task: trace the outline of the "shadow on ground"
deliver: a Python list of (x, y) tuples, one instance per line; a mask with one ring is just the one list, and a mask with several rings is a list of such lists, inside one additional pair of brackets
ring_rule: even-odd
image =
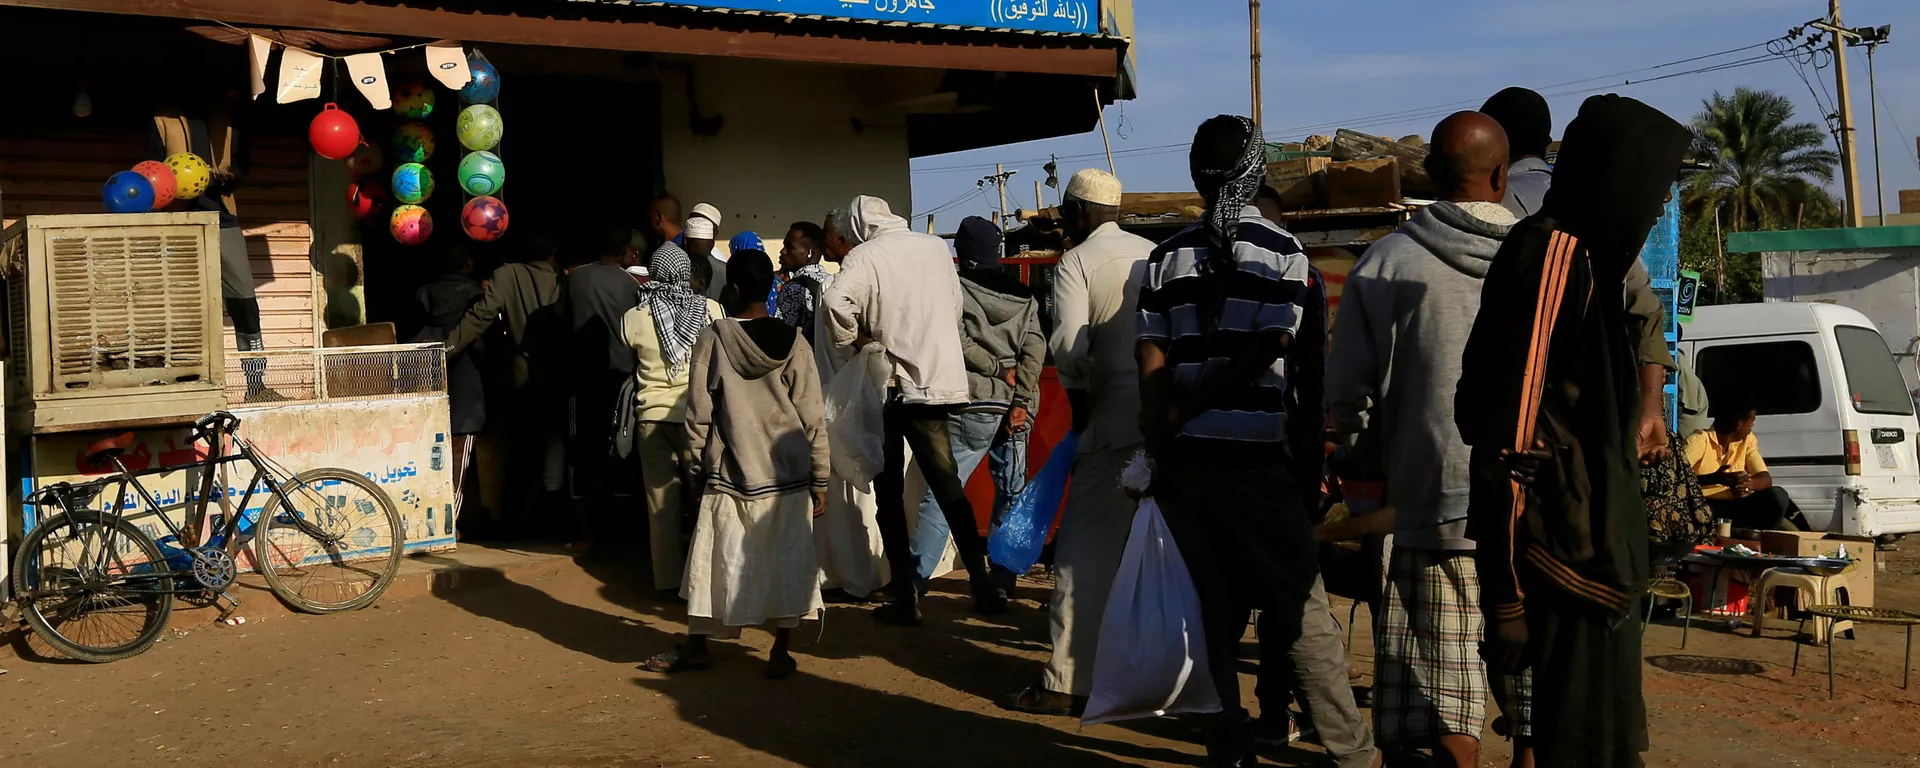
[(1756, 676), (1766, 673), (1765, 666), (1755, 661), (1737, 658), (1677, 654), (1646, 657), (1646, 662), (1659, 669), (1672, 673), (1685, 674), (1727, 676)]

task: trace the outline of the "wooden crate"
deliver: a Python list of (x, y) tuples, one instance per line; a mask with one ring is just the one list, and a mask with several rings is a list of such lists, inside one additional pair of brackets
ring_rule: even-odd
[(1369, 208), (1393, 205), (1400, 202), (1402, 195), (1400, 163), (1397, 158), (1389, 157), (1331, 163), (1327, 171), (1329, 207), (1333, 209)]
[(8, 411), (15, 429), (42, 433), (183, 423), (225, 406), (223, 383), (225, 374), (220, 332), (218, 215), (210, 212), (28, 216), (7, 228), (0, 240), (0, 275), (5, 278), (7, 307)]

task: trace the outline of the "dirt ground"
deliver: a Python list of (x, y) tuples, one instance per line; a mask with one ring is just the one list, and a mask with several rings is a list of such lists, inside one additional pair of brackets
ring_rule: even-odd
[[(802, 674), (781, 683), (760, 678), (768, 636), (751, 632), (741, 644), (716, 644), (719, 663), (713, 671), (663, 678), (636, 669), (641, 660), (672, 645), (681, 616), (649, 600), (626, 566), (567, 564), (522, 577), (510, 572), (492, 585), (391, 598), (361, 613), (327, 617), (264, 615), (240, 627), (210, 625), (205, 611), (177, 612), (167, 640), (139, 658), (104, 666), (25, 658), (6, 660), (0, 689), (0, 766), (88, 766), (151, 764), (447, 767), (761, 765), (850, 766), (1040, 766), (1194, 765), (1202, 754), (1185, 723), (1169, 720), (1082, 729), (1074, 720), (1007, 714), (994, 703), (1036, 678), (1045, 647), (1045, 606), (1024, 600), (1007, 616), (990, 621), (973, 618), (951, 579), (931, 597), (927, 627), (913, 630), (876, 626), (859, 607), (832, 608), (823, 627), (808, 625), (795, 640)], [(1680, 626), (1654, 626), (1647, 635), (1645, 677), (1655, 766), (1920, 765), (1920, 688), (1900, 690), (1901, 631), (1870, 626), (1837, 647), (1840, 695), (1827, 700), (1824, 649), (1808, 648), (1798, 677), (1788, 675), (1793, 647), (1783, 633), (1757, 640), (1696, 622), (1683, 652)], [(1895, 552), (1879, 575), (1880, 605), (1920, 606), (1920, 558)], [(1323, 764), (1311, 749), (1282, 749), (1267, 756), (1279, 765)], [(1489, 733), (1483, 765), (1505, 765), (1508, 747)], [(1369, 639), (1361, 626), (1353, 663), (1368, 672)]]

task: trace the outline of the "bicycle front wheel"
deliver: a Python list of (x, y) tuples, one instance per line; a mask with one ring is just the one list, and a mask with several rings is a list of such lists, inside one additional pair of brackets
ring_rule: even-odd
[(89, 662), (110, 662), (129, 658), (147, 650), (162, 633), (172, 610), (172, 578), (160, 548), (152, 539), (124, 519), (84, 513), (78, 516), (60, 514), (45, 519), (23, 540), (12, 575), (14, 589), (21, 602), (24, 619), (42, 639), (68, 657)]
[(358, 609), (375, 602), (395, 578), (405, 544), (401, 518), (390, 497), (365, 476), (342, 469), (327, 468), (307, 471), (296, 476), (268, 500), (254, 529), (256, 566), (273, 592), (294, 608), (311, 613), (331, 613)]

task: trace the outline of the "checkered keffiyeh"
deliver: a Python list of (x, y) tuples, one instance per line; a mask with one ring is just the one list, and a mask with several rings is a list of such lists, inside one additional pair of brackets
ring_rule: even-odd
[[(1484, 637), (1484, 620), (1479, 603), (1480, 588), (1473, 553), (1397, 548), (1392, 553), (1384, 610), (1376, 629), (1375, 731), (1380, 742), (1389, 743), (1434, 738), (1448, 734), (1479, 735), (1486, 723), (1489, 677), (1479, 650)], [(1494, 685), (1516, 736), (1530, 736), (1530, 672), (1515, 678), (1500, 677)]]
[(1260, 129), (1250, 118), (1235, 116), (1242, 124), (1247, 136), (1245, 147), (1234, 167), (1221, 169), (1193, 169), (1197, 181), (1204, 177), (1217, 186), (1219, 190), (1214, 206), (1206, 212), (1205, 224), (1214, 245), (1231, 253), (1244, 208), (1252, 202), (1266, 175), (1266, 143)]

